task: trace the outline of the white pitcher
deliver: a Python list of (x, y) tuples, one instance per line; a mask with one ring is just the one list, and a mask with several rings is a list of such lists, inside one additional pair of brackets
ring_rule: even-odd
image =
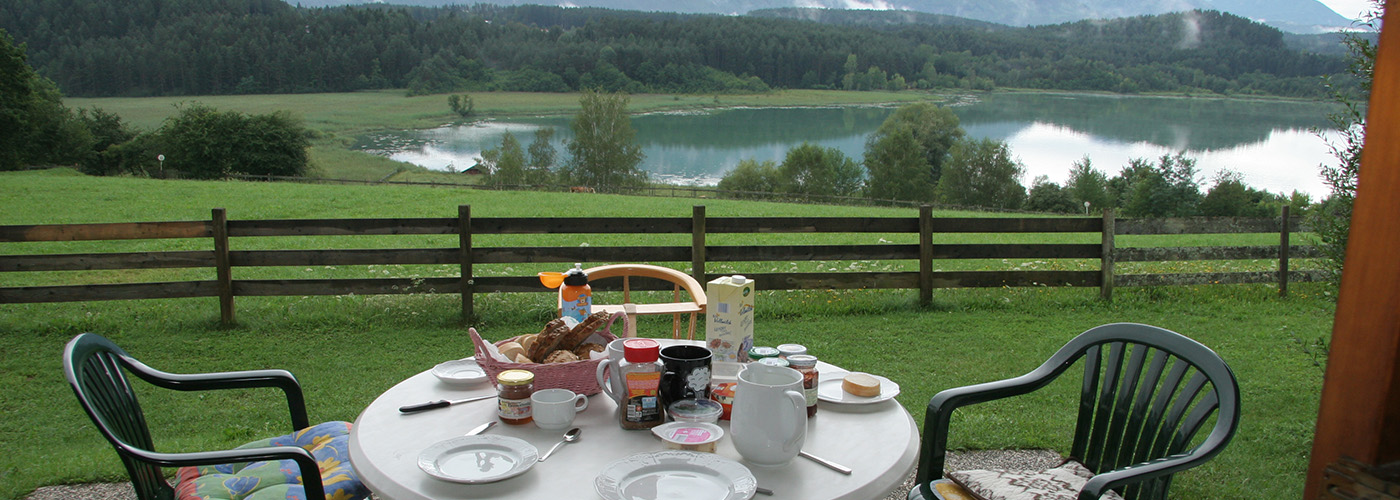
[[(622, 397), (625, 393), (625, 386), (620, 372), (618, 368), (624, 357), (623, 342), (628, 338), (618, 338), (609, 343), (606, 347), (608, 358), (601, 361), (596, 368), (596, 380), (603, 392), (621, 406), (622, 402)], [(608, 375), (604, 376), (606, 371)]]
[(805, 439), (807, 415), (801, 374), (790, 368), (753, 363), (739, 374), (732, 410), (731, 431), (735, 448), (746, 461), (759, 466), (779, 466), (787, 464), (798, 454)]

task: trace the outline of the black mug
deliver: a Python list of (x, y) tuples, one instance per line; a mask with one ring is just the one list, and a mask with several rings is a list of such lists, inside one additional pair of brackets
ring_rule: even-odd
[(708, 399), (710, 395), (712, 353), (707, 347), (688, 345), (677, 345), (663, 348), (659, 355), (665, 369), (660, 381), (659, 394), (663, 408), (678, 400), (687, 399)]

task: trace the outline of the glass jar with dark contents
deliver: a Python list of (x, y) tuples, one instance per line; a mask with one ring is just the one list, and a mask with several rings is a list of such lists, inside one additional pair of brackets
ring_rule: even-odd
[(803, 386), (807, 407), (807, 415), (812, 418), (817, 412), (819, 374), (816, 366), (818, 360), (814, 355), (800, 354), (794, 354), (787, 357), (789, 367), (798, 371), (803, 376)]
[(534, 391), (533, 384), (535, 376), (531, 371), (514, 369), (500, 372), (497, 378), (498, 392), (498, 416), (503, 423), (514, 425), (523, 425), (533, 422), (531, 396)]

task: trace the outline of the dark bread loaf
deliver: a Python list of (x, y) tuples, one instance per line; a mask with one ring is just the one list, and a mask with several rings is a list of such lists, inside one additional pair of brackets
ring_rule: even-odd
[(546, 356), (550, 353), (561, 348), (560, 344), (571, 332), (562, 319), (554, 319), (549, 322), (537, 336), (535, 341), (528, 349), (527, 356), (537, 363), (542, 363)]

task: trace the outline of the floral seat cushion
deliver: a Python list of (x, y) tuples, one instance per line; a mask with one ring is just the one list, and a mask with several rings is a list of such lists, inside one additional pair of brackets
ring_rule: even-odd
[[(305, 500), (306, 496), (301, 477), (301, 471), (294, 460), (283, 460), (180, 468), (177, 475), (176, 495), (178, 500)], [(341, 421), (323, 423), (285, 435), (244, 444), (239, 449), (275, 446), (296, 446), (310, 451), (319, 464), (325, 495), (328, 500), (363, 500), (370, 493), (361, 483), (349, 463), (348, 442), (350, 423)]]
[[(1077, 461), (1067, 461), (1060, 466), (1042, 471), (973, 470), (950, 472), (946, 476), (959, 485), (971, 496), (980, 500), (1076, 500), (1093, 473)], [(1100, 500), (1124, 500), (1118, 493), (1111, 490), (1101, 496)]]

